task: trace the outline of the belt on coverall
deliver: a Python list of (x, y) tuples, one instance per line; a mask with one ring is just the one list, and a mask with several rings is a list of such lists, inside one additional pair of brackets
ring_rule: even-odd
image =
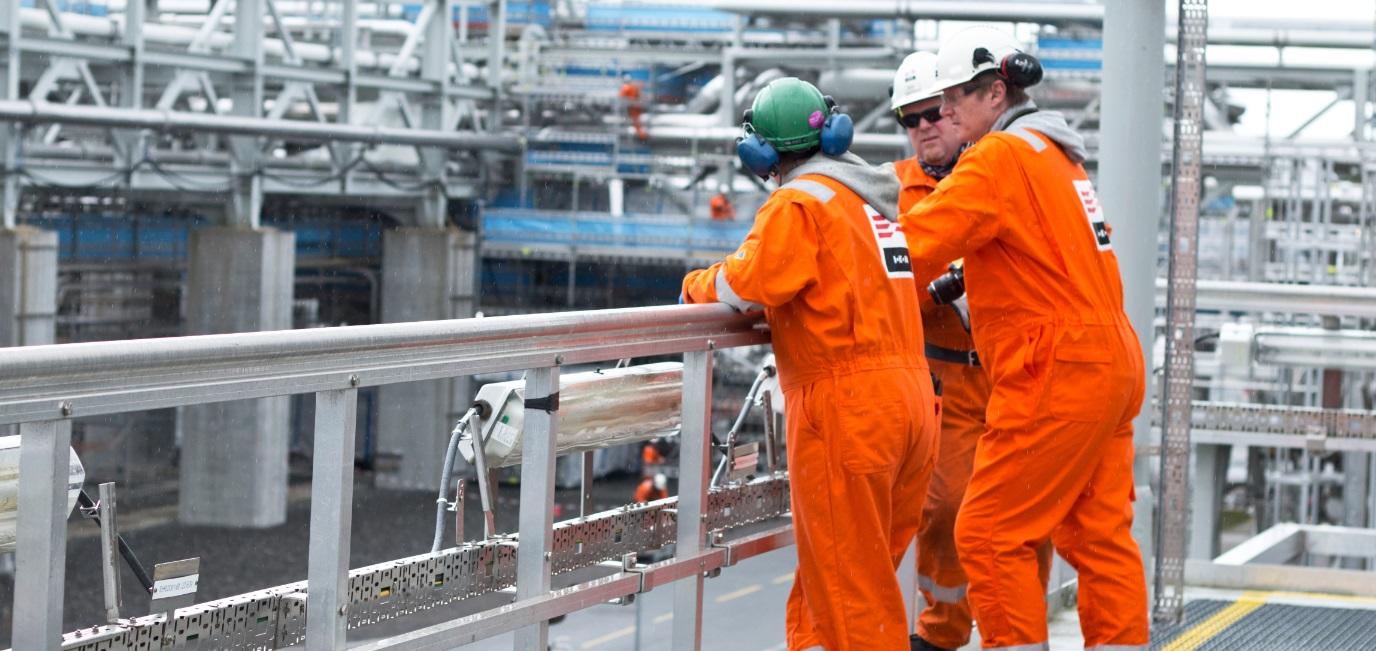
[(972, 350), (968, 351), (946, 348), (926, 343), (924, 352), (926, 357), (931, 360), (977, 367), (981, 366), (977, 352)]

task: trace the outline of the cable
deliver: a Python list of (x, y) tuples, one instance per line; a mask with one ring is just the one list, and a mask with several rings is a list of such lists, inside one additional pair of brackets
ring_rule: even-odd
[(66, 183), (48, 178), (21, 167), (15, 171), (20, 175), (30, 179), (36, 187), (41, 187), (67, 189), (99, 189), (119, 187), (118, 181), (132, 170), (119, 170), (107, 176), (88, 183)]
[(389, 179), (383, 171), (375, 166), (365, 158), (360, 161), (364, 167), (375, 174), (381, 182), (387, 185), (404, 192), (415, 192), (424, 190), (430, 187), (443, 185), (440, 181), (436, 180), (426, 181), (410, 186), (405, 185)]
[[(144, 158), (140, 164), (146, 163), (161, 177), (178, 190), (185, 192), (229, 192), (233, 187), (233, 183), (222, 185), (209, 185), (190, 179), (164, 167), (159, 163), (151, 158)], [(179, 184), (178, 181), (187, 184), (184, 186)]]
[(316, 187), (341, 180), (364, 160), (362, 151), (355, 158), (342, 167), (336, 172), (324, 177), (306, 180), (298, 180), (285, 175), (270, 173), (265, 170), (260, 173), (265, 177), (289, 186), (305, 188)]

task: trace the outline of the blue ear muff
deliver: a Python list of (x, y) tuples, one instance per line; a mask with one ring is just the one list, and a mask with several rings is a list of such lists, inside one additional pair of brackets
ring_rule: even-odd
[(833, 112), (823, 125), (820, 135), (820, 148), (823, 154), (830, 156), (837, 156), (846, 152), (853, 141), (854, 127), (852, 119), (846, 113)]
[(762, 179), (768, 179), (772, 171), (779, 165), (780, 159), (776, 149), (756, 133), (751, 132), (737, 139), (736, 148), (737, 154), (743, 165), (752, 173)]

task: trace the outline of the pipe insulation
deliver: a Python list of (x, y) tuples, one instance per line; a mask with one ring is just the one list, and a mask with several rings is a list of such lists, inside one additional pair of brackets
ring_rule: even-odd
[[(17, 520), (19, 503), (20, 459), (20, 435), (0, 437), (0, 553), (7, 553), (15, 551), (17, 540)], [(75, 506), (85, 478), (84, 468), (75, 450), (69, 448), (68, 494), (67, 507), (69, 513)]]
[[(565, 455), (678, 434), (680, 428), (683, 379), (683, 365), (679, 362), (668, 362), (561, 375), (557, 406), (558, 428), (556, 455)], [(479, 429), (485, 441), (485, 459), (489, 468), (512, 466), (521, 463), (525, 411), (525, 380), (486, 384), (478, 392), (475, 402), (483, 415)], [(470, 464), (474, 461), (472, 434), (459, 443), (459, 451)]]

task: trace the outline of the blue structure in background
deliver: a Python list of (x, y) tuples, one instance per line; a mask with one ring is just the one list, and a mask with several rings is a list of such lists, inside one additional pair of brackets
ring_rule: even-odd
[[(28, 215), (20, 219), (23, 223), (57, 232), (59, 237), (59, 261), (182, 260), (187, 256), (190, 231), (212, 224), (200, 215), (101, 213), (41, 213)], [(264, 215), (263, 224), (296, 233), (296, 253), (299, 258), (377, 258), (381, 256), (381, 221), (374, 219), (343, 219), (336, 217), (292, 218)]]
[(1087, 38), (1083, 39), (1043, 36), (1038, 39), (1037, 55), (1045, 69), (1057, 71), (1074, 71), (1097, 72), (1102, 70), (1102, 59), (1103, 43), (1101, 38)]
[(719, 10), (680, 5), (635, 5), (588, 3), (586, 11), (585, 26), (590, 31), (600, 31), (705, 33), (728, 32), (734, 29), (736, 18), (735, 14)]
[[(519, 26), (533, 24), (548, 28), (553, 25), (553, 14), (548, 0), (511, 0), (506, 4), (507, 12), (506, 19), (508, 26)], [(489, 22), (489, 14), (486, 4), (468, 7), (468, 24), (470, 28), (486, 29)], [(412, 22), (416, 21), (421, 11), (422, 4), (407, 4), (402, 6), (402, 19)], [(461, 15), (460, 8), (455, 7), (451, 20), (457, 24)]]
[[(106, 0), (54, 0), (59, 11), (64, 12), (104, 17), (108, 15), (109, 11)], [(20, 7), (37, 7), (37, 0), (20, 0)]]
[(692, 251), (713, 256), (724, 256), (734, 251), (744, 239), (751, 226), (751, 221), (716, 221), (675, 217), (637, 216), (613, 217), (604, 213), (574, 213), (500, 208), (487, 210), (483, 217), (483, 236), (485, 242), (524, 246), (535, 245), (557, 245), (645, 252), (648, 256), (656, 251)]

